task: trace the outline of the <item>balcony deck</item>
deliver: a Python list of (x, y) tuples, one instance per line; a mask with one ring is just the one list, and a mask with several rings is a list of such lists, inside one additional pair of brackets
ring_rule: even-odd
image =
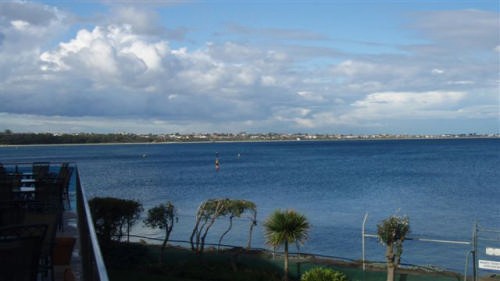
[(82, 280), (82, 267), (80, 253), (80, 245), (78, 227), (77, 215), (75, 211), (71, 210), (67, 210), (64, 212), (63, 219), (64, 225), (63, 230), (56, 233), (56, 237), (71, 237), (76, 239), (71, 255), (71, 260), (69, 264), (65, 265), (58, 265), (54, 266), (54, 281), (78, 281)]
[[(71, 199), (70, 203), (71, 207), (64, 207), (58, 224), (60, 226), (53, 225), (57, 230), (55, 233), (55, 242), (50, 243), (54, 253), (50, 259), (52, 270), (49, 269), (49, 274), (38, 272), (36, 280), (51, 280), (50, 272), (53, 272), (53, 281), (109, 281), (96, 236), (85, 192), (81, 182), (78, 169), (75, 164), (70, 164), (72, 171), (71, 179), (69, 182), (69, 195)], [(5, 175), (5, 171), (14, 174), (21, 174), (23, 170), (27, 174), (30, 174), (34, 163), (4, 163), (0, 165)], [(69, 237), (74, 239), (74, 246), (71, 246), (66, 259), (56, 258), (56, 249), (60, 249), (63, 241), (73, 239), (65, 239)], [(11, 197), (2, 193), (0, 197), (2, 204), (9, 204)], [(67, 163), (49, 163), (50, 167), (55, 170)], [(5, 192), (5, 181), (0, 181), (3, 193)], [(30, 223), (41, 223), (35, 220)], [(4, 223), (1, 227), (6, 227)]]

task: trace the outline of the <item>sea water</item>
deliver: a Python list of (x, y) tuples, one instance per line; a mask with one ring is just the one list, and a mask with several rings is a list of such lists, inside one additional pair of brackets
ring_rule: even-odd
[[(202, 201), (213, 198), (248, 199), (256, 204), (258, 224), (254, 231), (252, 247), (267, 248), (261, 223), (276, 209), (293, 209), (305, 215), (311, 224), (309, 238), (305, 244), (291, 250), (358, 260), (362, 258), (362, 226), (364, 215), (368, 215), (365, 226), (367, 234), (375, 234), (377, 224), (392, 214), (410, 217), (411, 237), (464, 242), (471, 242), (475, 223), (481, 228), (500, 230), (500, 139), (434, 139), (428, 140), (324, 141), (158, 144), (112, 145), (33, 146), (0, 147), (0, 162), (25, 161), (71, 161), (78, 165), (82, 182), (89, 197), (108, 196), (137, 200), (143, 204), (145, 211), (158, 204), (170, 201), (177, 207), (179, 220), (175, 226), (171, 238), (175, 240), (188, 240), (194, 225), (196, 210)], [(459, 271), (464, 269), (466, 257), (472, 246), (467, 244), (449, 244), (408, 240), (404, 243), (403, 263), (434, 266)], [(246, 247), (250, 220), (244, 216), (236, 220), (232, 231), (224, 239), (222, 243)], [(385, 250), (376, 239), (366, 237), (366, 259), (383, 261)], [(220, 219), (210, 231), (206, 242), (216, 243), (228, 224), (228, 219)], [(146, 228), (140, 220), (134, 229), (135, 234), (161, 237), (163, 232)], [(484, 256), (484, 247), (500, 247), (500, 242), (494, 237), (493, 241), (479, 242), (478, 254)], [(216, 156), (220, 163), (220, 170), (215, 169)]]

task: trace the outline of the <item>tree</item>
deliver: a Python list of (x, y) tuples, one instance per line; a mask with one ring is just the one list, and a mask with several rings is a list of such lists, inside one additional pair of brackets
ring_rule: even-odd
[(342, 272), (333, 270), (333, 269), (321, 267), (316, 267), (307, 271), (302, 275), (300, 280), (303, 281), (348, 281), (348, 280), (347, 276), (343, 273)]
[(225, 216), (229, 216), (229, 223), (228, 228), (224, 231), (219, 240), (219, 248), (222, 240), (227, 233), (232, 229), (233, 217), (241, 217), (241, 215), (247, 211), (251, 212), (252, 216), (250, 217), (251, 221), (249, 233), (249, 239), (247, 244), (247, 248), (250, 248), (251, 243), (252, 231), (256, 223), (256, 206), (253, 202), (245, 200), (240, 200), (230, 199), (227, 201), (225, 201), (224, 210), (221, 214)]
[[(127, 242), (129, 242), (129, 240), (130, 230), (140, 217), (140, 214), (143, 210), (142, 204), (137, 201), (133, 200), (123, 200), (121, 206), (121, 210), (123, 215), (122, 226), (126, 226), (127, 236)], [(122, 227), (120, 227), (120, 238), (122, 234)]]
[(226, 212), (229, 200), (230, 199), (210, 199), (202, 203), (199, 207), (197, 212), (195, 225), (192, 232), (190, 239), (191, 246), (192, 250), (200, 254), (204, 252), (205, 239), (211, 226), (215, 223), (216, 219), (222, 215)]
[(384, 220), (379, 224), (377, 226), (377, 231), (378, 237), (380, 242), (386, 246), (387, 274), (387, 281), (393, 281), (394, 279), (395, 271), (399, 265), (401, 257), (403, 250), (403, 242), (406, 236), (410, 231), (409, 219), (407, 216), (401, 217), (394, 215)]
[(89, 199), (89, 204), (96, 232), (100, 240), (105, 243), (111, 242), (113, 240), (121, 240), (125, 229), (127, 236), (127, 242), (129, 235), (130, 229), (138, 219), (143, 209), (142, 204), (134, 200), (129, 200), (110, 197), (96, 197), (90, 200)]
[(174, 222), (178, 221), (177, 220), (176, 213), (176, 209), (174, 205), (169, 201), (165, 204), (161, 204), (152, 208), (148, 210), (148, 214), (146, 219), (144, 220), (144, 224), (149, 227), (163, 229), (165, 229), (165, 236), (162, 244), (159, 261), (160, 265), (163, 262), (164, 250), (169, 239), (171, 233), (173, 229)]
[(247, 244), (247, 249), (250, 249), (251, 247), (251, 243), (252, 239), (253, 229), (257, 224), (257, 217), (256, 219), (257, 214), (256, 205), (252, 202), (247, 201), (248, 203), (247, 207), (245, 208), (250, 211), (251, 215), (249, 218), (250, 219), (249, 236)]
[(293, 210), (284, 210), (286, 211), (277, 210), (268, 217), (264, 224), (266, 243), (276, 248), (284, 244), (284, 252), (285, 256), (284, 263), (284, 277), (285, 281), (288, 281), (288, 247), (289, 243), (303, 244), (308, 237), (308, 233), (310, 226), (305, 216), (296, 212)]

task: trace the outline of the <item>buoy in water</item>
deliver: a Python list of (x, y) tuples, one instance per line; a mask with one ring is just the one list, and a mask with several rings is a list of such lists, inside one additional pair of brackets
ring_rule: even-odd
[(215, 165), (216, 171), (219, 171), (220, 167), (220, 164), (219, 159), (216, 159), (215, 161)]

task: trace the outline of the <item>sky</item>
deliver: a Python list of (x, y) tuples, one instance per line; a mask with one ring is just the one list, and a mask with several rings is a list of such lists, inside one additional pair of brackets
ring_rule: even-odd
[(0, 0), (0, 131), (70, 133), (88, 132), (97, 133), (236, 133), (240, 132), (265, 133), (394, 134), (500, 133), (500, 3), (494, 0), (326, 0), (315, 1), (295, 0), (207, 0), (193, 1), (171, 0), (82, 0), (12, 1)]

